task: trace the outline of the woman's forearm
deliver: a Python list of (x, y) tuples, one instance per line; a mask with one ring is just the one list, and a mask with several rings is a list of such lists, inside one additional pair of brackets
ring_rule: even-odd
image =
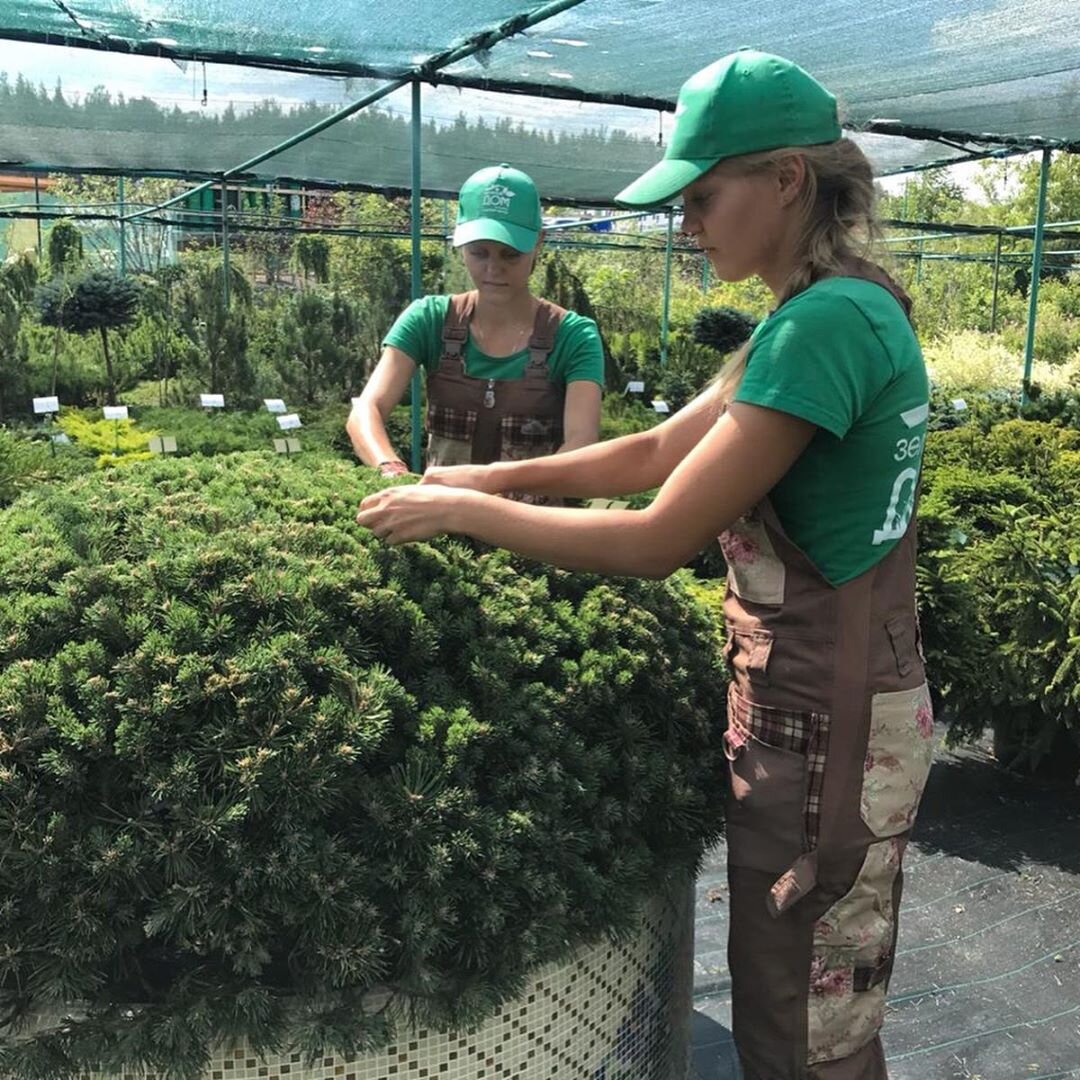
[(521, 461), (493, 463), (490, 467), (496, 490), (526, 492), (533, 494), (584, 498), (632, 493), (658, 486), (666, 476), (658, 458), (656, 441), (653, 432), (647, 431), (575, 449), (565, 450), (551, 456)]
[(361, 399), (353, 408), (346, 422), (346, 430), (355, 453), (364, 463), (373, 467), (387, 461), (398, 459), (398, 455), (389, 438), (385, 424), (385, 419), (375, 403)]
[(681, 460), (686, 457), (714, 425), (719, 414), (715, 391), (710, 387), (669, 420), (649, 430), (547, 457), (518, 462), (499, 463), (491, 466), (493, 483), (483, 490), (516, 491), (545, 495), (585, 498), (628, 494), (646, 491), (664, 484)]
[(455, 508), (449, 531), (468, 535), (476, 539), (566, 569), (608, 574), (659, 578), (671, 573), (680, 563), (672, 554), (664, 532), (647, 512), (549, 508), (514, 502), (471, 491)]

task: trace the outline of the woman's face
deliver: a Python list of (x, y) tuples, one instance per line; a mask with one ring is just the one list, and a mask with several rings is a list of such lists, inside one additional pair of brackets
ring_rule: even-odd
[(718, 278), (725, 281), (740, 281), (756, 274), (772, 286), (775, 278), (784, 279), (790, 263), (795, 213), (792, 189), (781, 176), (779, 168), (767, 167), (749, 172), (722, 163), (683, 189), (684, 215), (682, 229), (703, 250)]
[(467, 271), (477, 290), (492, 298), (503, 296), (514, 296), (528, 290), (528, 282), (536, 256), (536, 250), (521, 252), (507, 245), (494, 241), (475, 241), (463, 246), (462, 253)]

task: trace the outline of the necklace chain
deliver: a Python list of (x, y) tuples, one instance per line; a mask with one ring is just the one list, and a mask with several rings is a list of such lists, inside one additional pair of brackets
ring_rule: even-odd
[[(530, 337), (533, 327), (531, 323), (523, 328), (518, 328), (510, 339), (514, 344), (523, 343)], [(487, 340), (489, 331), (481, 329), (479, 334), (476, 333), (478, 327), (474, 321), (471, 327), (473, 335), (479, 338), (481, 342)]]

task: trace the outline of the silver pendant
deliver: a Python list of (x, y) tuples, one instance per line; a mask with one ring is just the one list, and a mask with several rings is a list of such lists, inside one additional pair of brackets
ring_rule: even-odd
[(494, 386), (494, 380), (489, 380), (484, 393), (483, 404), (485, 408), (493, 408), (495, 403)]

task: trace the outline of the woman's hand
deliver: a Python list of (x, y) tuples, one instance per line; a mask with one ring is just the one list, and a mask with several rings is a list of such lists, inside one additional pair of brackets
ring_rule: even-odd
[(496, 478), (496, 472), (491, 467), (483, 465), (460, 465), (456, 466), (435, 466), (426, 470), (419, 482), (423, 485), (436, 485), (482, 492), (486, 494), (498, 494), (503, 490)]
[(355, 521), (360, 525), (372, 531), (378, 538), (391, 545), (425, 540), (440, 534), (463, 531), (467, 507), (478, 497), (476, 493), (465, 489), (441, 486), (389, 488), (366, 497), (361, 503)]

